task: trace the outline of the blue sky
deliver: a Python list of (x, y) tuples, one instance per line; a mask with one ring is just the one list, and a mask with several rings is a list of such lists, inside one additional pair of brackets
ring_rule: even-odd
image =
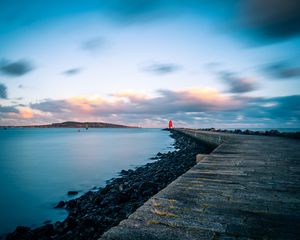
[(1, 7), (0, 24), (0, 125), (40, 124), (70, 120), (87, 121), (102, 121), (151, 127), (162, 127), (172, 118), (175, 126), (210, 127), (300, 127), (300, 35), (300, 8), (298, 0), (229, 0), (225, 1), (167, 0), (122, 0), (60, 1), (16, 0), (6, 1), (0, 0)]

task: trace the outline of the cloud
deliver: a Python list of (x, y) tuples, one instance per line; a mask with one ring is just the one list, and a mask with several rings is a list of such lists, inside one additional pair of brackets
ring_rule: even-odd
[(120, 23), (137, 22), (142, 22), (149, 21), (166, 14), (167, 13), (166, 9), (171, 6), (169, 1), (165, 2), (165, 6), (163, 0), (142, 0), (138, 1), (132, 0), (111, 0), (113, 1), (106, 2), (103, 6), (108, 15), (114, 19), (119, 21)]
[(227, 85), (227, 92), (230, 93), (241, 93), (239, 94), (251, 92), (257, 90), (259, 86), (255, 79), (247, 77), (242, 77), (237, 73), (226, 70), (224, 70), (222, 64), (217, 62), (213, 62), (211, 63), (205, 64), (205, 68), (211, 73), (214, 75), (224, 83)]
[(19, 113), (19, 110), (14, 106), (1, 106), (0, 104), (0, 115), (4, 113)]
[(299, 78), (300, 76), (300, 66), (296, 66), (296, 65), (291, 63), (291, 62), (286, 61), (282, 61), (280, 62), (276, 62), (267, 66), (263, 68), (264, 72), (268, 74), (276, 79), (286, 79)]
[(51, 118), (48, 117), (46, 122), (53, 121), (61, 120), (100, 121), (110, 121), (125, 124), (140, 125), (152, 127), (157, 126), (170, 117), (177, 116), (178, 121), (181, 121), (179, 116), (183, 116), (188, 112), (196, 112), (235, 111), (240, 108), (244, 104), (242, 100), (233, 98), (225, 95), (213, 89), (207, 89), (193, 88), (180, 91), (166, 90), (159, 90), (155, 96), (151, 96), (134, 92), (121, 92), (113, 94), (107, 98), (97, 97), (86, 97), (84, 96), (58, 100), (50, 99), (46, 99), (40, 102), (30, 104), (30, 108), (34, 110), (40, 111), (51, 116)]
[(22, 107), (21, 109), (20, 107), (19, 114), (20, 112), (19, 117), (25, 119), (30, 119), (34, 117), (34, 113), (32, 109), (27, 107)]
[(63, 72), (64, 75), (68, 76), (72, 76), (80, 73), (82, 70), (81, 68), (72, 68), (70, 69), (69, 69)]
[[(64, 3), (59, 6), (54, 5), (50, 0), (42, 2), (29, 0), (21, 3), (19, 0), (15, 5), (5, 1), (1, 6), (3, 10), (0, 19), (0, 27), (5, 30), (11, 29), (55, 17), (60, 17), (76, 13), (93, 12), (97, 11), (102, 15), (120, 24), (129, 24), (127, 23), (139, 24), (165, 18), (177, 18), (181, 15), (197, 16), (202, 22), (206, 22), (215, 26), (217, 30), (226, 31), (235, 36), (241, 34), (248, 38), (253, 38), (259, 43), (266, 43), (269, 41), (278, 41), (299, 35), (300, 31), (300, 4), (299, 0), (225, 0), (227, 1), (213, 0), (208, 1), (186, 0), (182, 1), (178, 0), (97, 0), (85, 2), (79, 1), (75, 1), (71, 4)], [(101, 37), (99, 42), (96, 38), (87, 41), (82, 45), (83, 49), (92, 51), (101, 46)]]
[(158, 90), (159, 95), (155, 97), (148, 96), (140, 94), (128, 93), (119, 93), (113, 94), (111, 99), (109, 99), (98, 97), (75, 97), (63, 100), (55, 100), (47, 99), (38, 103), (30, 104), (31, 108), (54, 113), (61, 113), (90, 114), (166, 114), (184, 112), (227, 110), (237, 109), (241, 103), (241, 101), (226, 96), (213, 89), (204, 89), (194, 88), (180, 91), (164, 90)]
[[(263, 128), (296, 127), (300, 127), (300, 95), (291, 95), (293, 96), (288, 96), (269, 98), (250, 98), (244, 99), (244, 104), (238, 110), (232, 111), (226, 111), (206, 112), (201, 114), (197, 113), (188, 116), (188, 118), (179, 118), (185, 122), (194, 126), (204, 125), (208, 127), (214, 126), (219, 128), (224, 127), (238, 128), (241, 127), (250, 128), (248, 127)], [(194, 117), (199, 117), (199, 120), (193, 120)]]
[(0, 63), (0, 72), (1, 72), (6, 75), (11, 76), (18, 77), (26, 74), (34, 69), (34, 67), (32, 63), (28, 60), (23, 59), (25, 60), (14, 61), (16, 62), (6, 60), (2, 60)]
[(128, 100), (131, 102), (139, 102), (144, 101), (150, 97), (145, 94), (139, 92), (129, 91), (121, 91), (123, 92), (114, 93), (116, 94), (111, 94), (111, 96)]
[(31, 108), (39, 110), (45, 112), (60, 113), (64, 112), (68, 112), (69, 106), (66, 100), (58, 100), (46, 99), (42, 101), (37, 103), (31, 103), (30, 106)]
[(0, 99), (7, 99), (7, 88), (4, 84), (0, 83)]
[(269, 98), (254, 98), (248, 103), (247, 107), (241, 110), (241, 113), (248, 118), (244, 120), (249, 121), (249, 119), (266, 119), (266, 125), (270, 124), (273, 122), (277, 122), (284, 125), (290, 122), (293, 122), (300, 126), (300, 95), (292, 95), (288, 96)]
[(19, 111), (18, 118), (23, 119), (43, 118), (48, 118), (52, 116), (52, 114), (45, 112), (34, 109), (30, 108), (32, 107), (28, 107), (24, 106), (26, 107), (19, 107), (18, 109)]
[(147, 104), (150, 105), (154, 112), (159, 113), (167, 113), (190, 112), (218, 111), (218, 110), (222, 111), (233, 110), (239, 108), (242, 103), (242, 101), (236, 99), (225, 95), (214, 89), (194, 88), (179, 91), (165, 90), (160, 90), (161, 97), (156, 98)]
[(18, 116), (19, 114), (19, 110), (15, 107), (17, 106), (6, 106), (0, 105), (0, 125), (12, 125), (12, 123), (16, 121), (17, 123), (19, 120)]
[(228, 91), (232, 93), (245, 93), (253, 91), (257, 89), (257, 85), (256, 84), (253, 80), (236, 76), (237, 75), (231, 72), (223, 71), (218, 74), (220, 74), (220, 78), (222, 79), (224, 83), (228, 84), (229, 88), (229, 90)]
[(245, 1), (240, 1), (241, 7), (241, 12), (242, 26), (266, 38), (275, 39), (279, 40), (287, 38), (292, 37), (300, 33), (300, 1), (296, 0), (247, 0)]
[(153, 63), (155, 64), (151, 64), (143, 68), (144, 71), (153, 73), (159, 75), (164, 75), (176, 72), (177, 71), (180, 69), (180, 66), (172, 63)]
[(81, 48), (84, 50), (94, 52), (100, 49), (105, 45), (106, 41), (103, 37), (96, 37), (85, 41), (81, 44)]
[(80, 96), (64, 99), (57, 100), (53, 99), (46, 99), (42, 101), (31, 104), (25, 107), (19, 107), (10, 109), (3, 108), (2, 112), (14, 111), (15, 112), (2, 113), (1, 117), (5, 114), (16, 121), (19, 119), (23, 124), (27, 119), (28, 122), (37, 121), (45, 123), (70, 120), (83, 121), (103, 121), (152, 127), (161, 127), (166, 125), (168, 119), (174, 120), (174, 124), (179, 127), (292, 127), (300, 127), (300, 95), (267, 98), (255, 97), (247, 97), (223, 94), (213, 89), (190, 88), (185, 90), (177, 91), (164, 89), (159, 91), (153, 96), (141, 94), (134, 92), (122, 92), (113, 94), (105, 98), (97, 96), (92, 97)]
[(125, 22), (139, 23), (147, 21), (152, 21), (164, 17), (177, 17), (181, 14), (192, 14), (197, 16), (203, 20), (214, 24), (220, 31), (231, 31), (230, 34), (234, 35), (238, 32), (256, 40), (261, 43), (266, 43), (269, 41), (277, 41), (299, 35), (300, 31), (300, 0), (237, 0), (217, 1), (219, 0), (203, 1), (187, 0), (183, 1), (161, 0), (143, 0), (139, 1), (131, 0), (113, 0), (108, 4), (104, 4), (104, 8), (110, 17), (117, 20), (122, 23)]

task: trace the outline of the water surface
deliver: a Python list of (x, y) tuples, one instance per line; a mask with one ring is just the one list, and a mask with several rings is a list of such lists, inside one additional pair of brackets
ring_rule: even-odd
[(77, 131), (77, 129), (9, 129), (0, 131), (0, 180), (1, 184), (0, 211), (0, 235), (14, 230), (17, 225), (38, 226), (46, 220), (63, 220), (66, 216), (65, 210), (52, 209), (59, 201), (68, 199), (67, 192), (71, 190), (79, 190), (81, 194), (89, 190), (94, 186), (104, 186), (106, 181), (115, 176), (123, 169), (127, 169), (146, 164), (158, 152), (169, 151), (173, 142), (168, 132), (157, 129), (93, 129)]

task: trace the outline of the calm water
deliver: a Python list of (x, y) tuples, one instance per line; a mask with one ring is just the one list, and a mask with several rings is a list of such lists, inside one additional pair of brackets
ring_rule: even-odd
[(0, 235), (14, 230), (17, 225), (38, 226), (46, 220), (63, 220), (67, 213), (63, 210), (52, 209), (59, 201), (68, 199), (67, 192), (71, 190), (78, 190), (83, 193), (89, 190), (94, 186), (103, 186), (107, 180), (115, 176), (123, 169), (128, 169), (150, 162), (149, 158), (160, 152), (169, 151), (173, 142), (168, 132), (157, 129), (90, 129), (86, 131), (78, 132), (74, 129), (11, 129), (7, 130), (0, 130), (0, 189), (1, 193), (0, 200)]

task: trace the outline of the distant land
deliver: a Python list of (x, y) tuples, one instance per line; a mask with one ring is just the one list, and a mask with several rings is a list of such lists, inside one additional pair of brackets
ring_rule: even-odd
[(43, 125), (35, 125), (15, 126), (0, 126), (0, 128), (45, 128), (139, 128), (135, 126), (129, 126), (116, 124), (100, 122), (79, 122), (71, 121), (67, 121), (65, 122), (59, 123), (55, 123)]

